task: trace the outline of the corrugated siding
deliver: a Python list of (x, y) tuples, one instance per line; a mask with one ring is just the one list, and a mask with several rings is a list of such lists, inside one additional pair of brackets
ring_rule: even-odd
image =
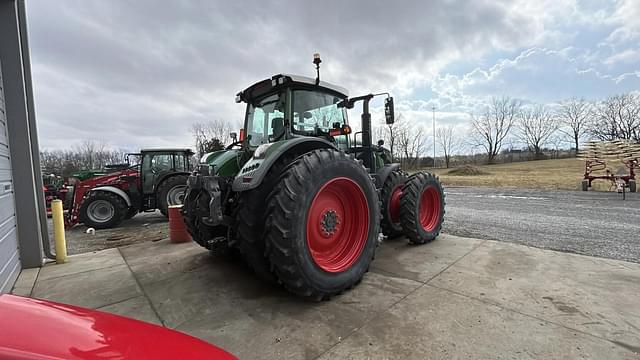
[(5, 112), (4, 91), (1, 70), (0, 71), (0, 293), (5, 293), (10, 291), (21, 269), (18, 248), (18, 244), (16, 230), (15, 205), (9, 146), (6, 116)]

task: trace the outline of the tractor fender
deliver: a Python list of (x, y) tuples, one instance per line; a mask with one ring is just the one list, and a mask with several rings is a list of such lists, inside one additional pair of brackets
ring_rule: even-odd
[(299, 137), (272, 143), (266, 151), (258, 157), (254, 156), (248, 161), (244, 165), (235, 178), (232, 185), (232, 190), (236, 192), (246, 191), (258, 187), (266, 176), (273, 165), (286, 154), (291, 154), (300, 155), (316, 149), (327, 148), (337, 148), (334, 144), (324, 139), (315, 137)]
[(391, 163), (393, 164), (389, 164), (385, 165), (377, 171), (376, 175), (377, 187), (381, 188), (389, 175), (394, 171), (399, 169), (401, 164), (397, 163)]
[(96, 191), (104, 191), (113, 193), (123, 198), (123, 199), (126, 203), (128, 207), (131, 207), (131, 201), (129, 195), (121, 189), (111, 186), (102, 186), (94, 188), (90, 190), (91, 192)]

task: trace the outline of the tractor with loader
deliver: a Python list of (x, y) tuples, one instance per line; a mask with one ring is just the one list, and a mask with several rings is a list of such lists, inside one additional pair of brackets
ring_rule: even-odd
[(189, 149), (147, 149), (135, 154), (127, 154), (127, 164), (130, 156), (139, 157), (139, 163), (132, 165), (119, 164), (111, 167), (106, 174), (87, 178), (83, 181), (77, 181), (71, 185), (65, 199), (67, 214), (65, 221), (67, 226), (72, 226), (78, 223), (83, 223), (88, 227), (99, 229), (116, 227), (122, 220), (130, 218), (141, 212), (160, 210), (166, 217), (168, 213), (168, 206), (182, 204), (187, 178), (192, 170), (191, 159), (194, 153)]
[[(430, 173), (420, 172), (409, 175), (390, 159), (381, 142), (372, 145), (370, 103), (375, 96), (384, 96), (386, 124), (394, 123), (393, 98), (386, 93), (349, 97), (347, 90), (320, 80), (319, 71), (320, 58), (317, 54), (313, 57), (317, 72), (316, 79), (301, 76), (280, 74), (256, 83), (237, 94), (236, 101), (246, 103), (245, 121), (238, 137), (232, 133), (235, 141), (224, 150), (206, 154), (188, 180), (182, 213), (187, 227), (195, 242), (212, 251), (238, 253), (259, 277), (278, 283), (297, 295), (314, 300), (326, 299), (358, 284), (374, 258), (380, 232), (389, 237), (406, 236), (411, 244), (425, 244), (435, 239), (441, 230), (445, 209), (443, 188), (437, 177)], [(347, 109), (352, 109), (358, 103), (362, 104), (361, 131), (353, 132), (347, 120)]]

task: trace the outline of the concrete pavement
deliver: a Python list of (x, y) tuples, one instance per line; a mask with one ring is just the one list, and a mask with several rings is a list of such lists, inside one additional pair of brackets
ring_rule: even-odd
[(242, 358), (283, 359), (454, 358), (609, 358), (640, 359), (640, 264), (544, 250), (514, 244), (444, 235), (426, 246), (410, 246), (400, 240), (386, 242), (381, 245), (370, 271), (356, 288), (327, 302), (310, 303), (294, 297), (278, 287), (260, 281), (239, 263), (223, 259), (213, 259), (195, 244), (171, 244), (164, 240), (73, 256), (67, 265), (48, 265), (41, 269), (23, 271), (14, 289), (15, 293), (103, 310), (174, 328), (218, 345)]

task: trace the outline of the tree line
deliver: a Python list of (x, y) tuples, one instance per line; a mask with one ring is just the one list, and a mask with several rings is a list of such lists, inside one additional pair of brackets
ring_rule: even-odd
[(107, 143), (91, 140), (86, 140), (78, 145), (66, 150), (46, 150), (40, 151), (40, 157), (41, 167), (43, 175), (51, 175), (67, 177), (73, 173), (82, 170), (99, 170), (104, 169), (106, 165), (124, 163), (126, 150), (111, 148)]
[(549, 144), (552, 138), (556, 137), (569, 144), (576, 152), (582, 139), (608, 140), (624, 139), (640, 142), (640, 95), (632, 93), (611, 96), (603, 100), (592, 102), (584, 99), (572, 98), (553, 105), (531, 104), (524, 104), (519, 100), (507, 97), (493, 98), (480, 116), (472, 116), (471, 140), (473, 144), (484, 149), (489, 163), (493, 163), (503, 147), (507, 139), (519, 141), (538, 159), (543, 157), (542, 149)]
[[(576, 153), (581, 141), (590, 139), (601, 140), (611, 140), (624, 139), (640, 142), (640, 94), (628, 93), (609, 97), (600, 101), (589, 101), (583, 98), (572, 98), (553, 104), (543, 104), (527, 103), (507, 96), (491, 98), (479, 114), (469, 114), (470, 128), (463, 132), (450, 125), (438, 127), (435, 133), (435, 141), (445, 166), (449, 168), (453, 154), (472, 153), (479, 148), (484, 155), (482, 162), (493, 163), (505, 152), (520, 146), (533, 155), (533, 159), (541, 159), (545, 157), (544, 150), (554, 146), (556, 154), (560, 148), (568, 148)], [(377, 135), (384, 140), (394, 159), (409, 168), (423, 166), (421, 159), (432, 159), (427, 155), (431, 148), (424, 127), (415, 122), (408, 122), (400, 114), (395, 124), (379, 126), (376, 131)], [(475, 161), (481, 158), (472, 156)]]

